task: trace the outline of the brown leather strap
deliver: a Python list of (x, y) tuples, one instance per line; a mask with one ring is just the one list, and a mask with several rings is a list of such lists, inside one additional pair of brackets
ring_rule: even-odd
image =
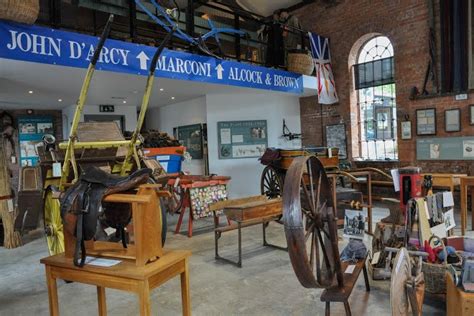
[(12, 195), (8, 195), (6, 196), (0, 196), (0, 200), (8, 200), (13, 198), (13, 196)]

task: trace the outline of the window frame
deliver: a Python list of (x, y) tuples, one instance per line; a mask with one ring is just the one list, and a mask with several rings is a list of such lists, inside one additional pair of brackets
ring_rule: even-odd
[[(356, 63), (352, 66), (354, 77), (354, 90), (357, 94), (358, 130), (357, 128), (359, 146), (358, 150), (360, 159), (367, 161), (399, 161), (398, 150), (398, 131), (397, 112), (394, 52), (392, 43), (388, 37), (383, 35), (378, 35), (372, 37), (364, 42), (356, 56)], [(373, 64), (371, 81), (365, 81), (362, 86), (360, 80), (361, 70), (369, 64)], [(382, 130), (378, 129), (380, 113), (385, 113), (386, 120), (382, 120), (386, 127)], [(373, 61), (367, 61), (366, 57), (363, 63), (357, 63), (363, 60), (363, 54), (371, 55)], [(384, 48), (380, 49), (377, 40), (378, 37), (383, 38)], [(384, 68), (387, 59), (390, 66), (388, 77)], [(364, 98), (361, 91), (366, 89), (372, 89), (371, 93), (366, 94)], [(381, 65), (377, 74), (373, 69), (377, 63)], [(367, 47), (372, 42), (373, 46)], [(369, 129), (367, 126), (374, 125)], [(387, 56), (386, 51), (391, 55)], [(368, 78), (367, 73), (364, 78)], [(388, 92), (383, 90), (388, 88)], [(375, 54), (372, 53), (376, 50)]]

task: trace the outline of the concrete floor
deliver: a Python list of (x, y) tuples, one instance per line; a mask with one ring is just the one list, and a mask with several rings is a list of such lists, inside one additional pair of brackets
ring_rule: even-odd
[[(196, 230), (193, 238), (189, 239), (183, 235), (175, 235), (171, 232), (178, 217), (169, 217), (170, 226), (166, 247), (176, 249), (189, 249), (194, 251), (190, 261), (192, 308), (193, 315), (324, 315), (324, 305), (319, 299), (322, 289), (304, 289), (295, 277), (287, 252), (263, 247), (261, 243), (261, 226), (248, 227), (243, 230), (243, 268), (239, 269), (234, 266), (214, 261), (214, 237), (211, 229), (212, 221), (207, 219), (196, 222)], [(48, 255), (45, 239), (37, 233), (29, 238), (33, 240), (22, 247), (12, 250), (0, 248), (0, 315), (49, 315), (48, 299), (43, 266), (38, 261)], [(371, 281), (371, 292), (365, 292), (362, 273), (350, 299), (350, 303), (353, 315), (390, 315), (390, 306), (389, 281)], [(96, 289), (91, 286), (74, 283), (69, 284), (59, 281), (58, 286), (60, 311), (62, 315), (97, 315)], [(178, 277), (152, 292), (152, 315), (181, 315), (181, 301)], [(138, 314), (138, 299), (134, 294), (107, 289), (107, 298), (108, 314), (116, 316)], [(236, 243), (237, 231), (225, 233), (221, 239), (221, 255), (235, 258), (237, 253)], [(425, 297), (424, 315), (445, 315), (445, 304), (441, 299)], [(281, 245), (285, 244), (284, 228), (276, 223), (271, 223), (267, 233), (270, 242)], [(332, 303), (331, 308), (332, 315), (344, 315), (343, 303)], [(374, 213), (374, 222), (387, 215), (388, 209), (375, 208)]]

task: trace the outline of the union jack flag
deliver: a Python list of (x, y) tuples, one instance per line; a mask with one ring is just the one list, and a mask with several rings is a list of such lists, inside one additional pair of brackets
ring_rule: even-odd
[(329, 46), (329, 39), (320, 36), (314, 33), (308, 32), (311, 46), (311, 51), (316, 71), (318, 86), (318, 102), (321, 104), (333, 104), (339, 102), (338, 96), (336, 90), (334, 78), (331, 63), (331, 58)]

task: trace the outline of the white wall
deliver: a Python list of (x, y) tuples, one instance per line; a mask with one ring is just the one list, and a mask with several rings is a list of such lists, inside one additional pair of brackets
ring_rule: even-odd
[(229, 186), (230, 197), (234, 198), (260, 194), (260, 178), (263, 167), (257, 158), (233, 159), (219, 159), (218, 152), (217, 122), (224, 121), (253, 120), (267, 120), (268, 136), (268, 147), (289, 148), (301, 148), (301, 140), (287, 141), (282, 138), (282, 122), (284, 118), (292, 133), (300, 133), (301, 128), (300, 121), (300, 109), (298, 96), (269, 93), (253, 92), (243, 94), (217, 94), (207, 95), (207, 117), (209, 152), (209, 160), (210, 172), (233, 177)]
[[(99, 105), (85, 105), (83, 113), (81, 117), (81, 121), (85, 120), (84, 119), (84, 115), (123, 115), (125, 118), (125, 131), (134, 131), (136, 127), (137, 121), (137, 108), (134, 106), (115, 106), (115, 111), (112, 113), (103, 113), (99, 111)], [(76, 105), (70, 105), (62, 110), (63, 120), (63, 134), (65, 139), (69, 136), (70, 128), (72, 124), (73, 119), (76, 107)]]
[[(196, 124), (206, 123), (206, 97), (204, 96), (198, 98), (149, 110), (146, 116), (146, 125), (148, 129), (156, 129), (169, 134), (169, 135), (173, 135), (173, 128), (181, 126)], [(204, 160), (192, 160), (189, 162), (183, 162), (182, 169), (184, 172), (188, 172), (192, 174), (204, 174)]]

